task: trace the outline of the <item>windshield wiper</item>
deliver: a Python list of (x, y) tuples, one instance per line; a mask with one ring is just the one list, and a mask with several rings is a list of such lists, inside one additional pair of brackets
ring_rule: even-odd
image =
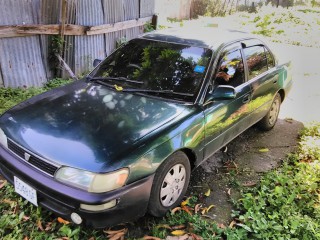
[(124, 92), (128, 92), (143, 93), (152, 93), (167, 94), (178, 95), (183, 96), (187, 96), (192, 97), (195, 95), (191, 93), (174, 92), (176, 91), (170, 90), (159, 90), (143, 89), (132, 89), (128, 88), (130, 89), (125, 89), (121, 90)]
[(101, 80), (99, 81), (108, 80), (112, 80), (123, 81), (132, 83), (143, 84), (143, 82), (142, 81), (132, 80), (125, 77), (89, 77), (88, 75), (87, 79), (90, 81)]

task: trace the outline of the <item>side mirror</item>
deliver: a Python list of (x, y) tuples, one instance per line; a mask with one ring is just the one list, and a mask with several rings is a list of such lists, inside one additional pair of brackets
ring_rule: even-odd
[(93, 63), (93, 67), (95, 67), (99, 65), (102, 61), (102, 59), (94, 59)]
[(211, 95), (211, 99), (214, 100), (223, 100), (234, 99), (236, 96), (236, 91), (234, 87), (226, 85), (219, 85), (214, 89), (212, 94)]

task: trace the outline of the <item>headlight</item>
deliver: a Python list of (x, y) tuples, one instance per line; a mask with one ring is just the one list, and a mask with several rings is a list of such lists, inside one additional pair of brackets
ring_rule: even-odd
[(99, 174), (77, 169), (69, 167), (61, 167), (55, 175), (56, 179), (66, 184), (74, 186), (80, 188), (89, 192), (98, 193), (106, 192), (114, 190), (121, 187), (125, 184), (128, 177), (129, 171), (128, 169), (121, 169), (117, 171), (111, 173), (103, 174)]
[(0, 129), (0, 144), (2, 145), (6, 148), (8, 148), (7, 139), (7, 138), (5, 134), (1, 128)]

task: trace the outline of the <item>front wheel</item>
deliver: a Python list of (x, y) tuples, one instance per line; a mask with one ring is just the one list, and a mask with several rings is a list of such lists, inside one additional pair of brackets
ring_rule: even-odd
[(280, 109), (281, 101), (281, 97), (279, 93), (277, 93), (268, 112), (265, 117), (261, 119), (258, 123), (258, 127), (263, 130), (268, 131), (272, 129), (275, 125), (277, 121)]
[(179, 205), (183, 198), (186, 192), (189, 182), (191, 169), (189, 160), (185, 153), (181, 152), (176, 152), (168, 158), (160, 166), (157, 170), (154, 179), (149, 202), (148, 209), (149, 213), (154, 216), (158, 217), (162, 216), (169, 210)]

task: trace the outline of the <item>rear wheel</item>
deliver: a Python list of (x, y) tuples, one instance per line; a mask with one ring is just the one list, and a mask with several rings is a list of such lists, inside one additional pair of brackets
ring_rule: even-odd
[(189, 160), (185, 153), (181, 152), (176, 152), (167, 159), (161, 165), (156, 172), (154, 179), (152, 188), (150, 198), (148, 209), (149, 213), (153, 215), (158, 217), (162, 216), (169, 210), (179, 205), (183, 198), (186, 192), (189, 182), (191, 169)]
[(265, 117), (258, 122), (258, 127), (263, 130), (267, 131), (272, 129), (275, 125), (277, 121), (280, 109), (281, 101), (281, 97), (279, 93), (277, 93), (268, 112)]

